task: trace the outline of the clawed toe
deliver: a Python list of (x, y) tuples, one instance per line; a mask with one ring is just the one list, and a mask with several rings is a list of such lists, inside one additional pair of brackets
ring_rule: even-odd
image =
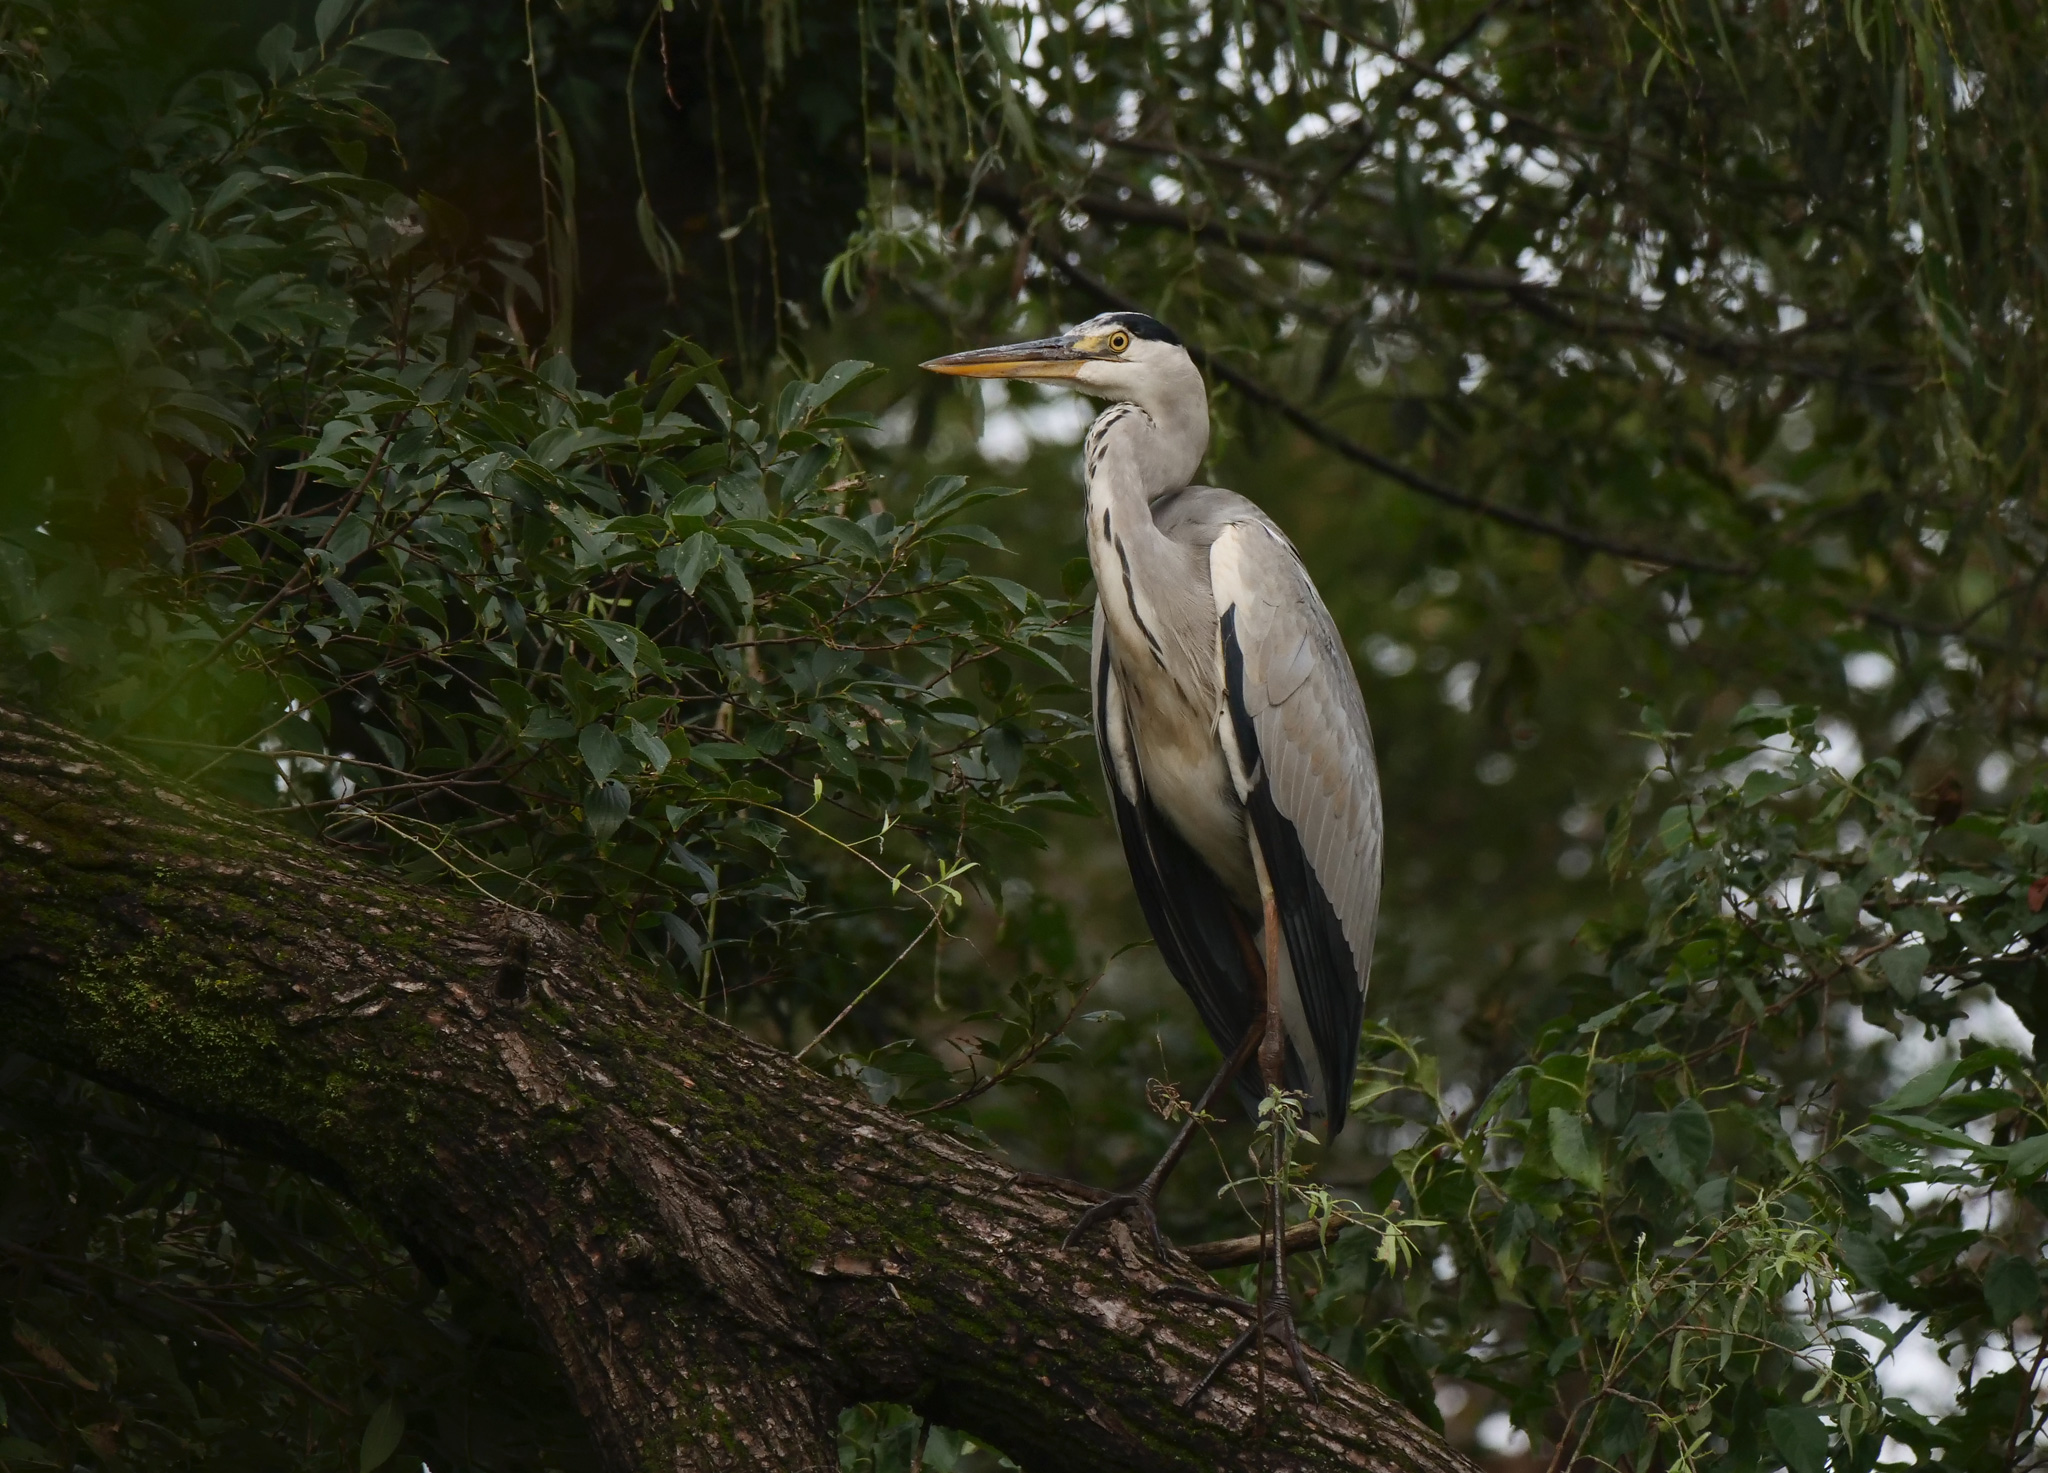
[(1268, 1333), (1287, 1347), (1294, 1375), (1312, 1405), (1320, 1402), (1319, 1386), (1308, 1365), (1290, 1312), (1282, 1305), (1271, 1306), (1261, 1318), (1256, 1306), (1224, 1295), (1210, 1295), (1204, 1291), (1171, 1286), (1160, 1292), (1171, 1297), (1186, 1298), (1249, 1315), (1252, 1320), (1212, 1363), (1182, 1403), (1183, 1408), (1192, 1408), (1226, 1369)]
[(1134, 1211), (1158, 1258), (1165, 1259), (1167, 1250), (1150, 1195), (1142, 1191), (1116, 1194), (1089, 1208), (1074, 1225), (1061, 1246), (1067, 1249), (1073, 1249), (1092, 1228), (1107, 1220)]

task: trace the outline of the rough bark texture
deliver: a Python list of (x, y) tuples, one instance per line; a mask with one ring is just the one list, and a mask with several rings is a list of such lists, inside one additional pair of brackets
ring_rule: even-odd
[(1192, 1413), (1177, 1402), (1240, 1323), (1228, 1314), (1159, 1297), (1165, 1285), (1203, 1283), (1187, 1262), (1157, 1264), (1118, 1229), (1084, 1252), (1059, 1247), (1080, 1199), (889, 1112), (651, 988), (589, 940), (527, 915), (408, 885), (184, 792), (103, 747), (0, 709), (0, 1034), (10, 1042), (152, 1097), (332, 1176), (418, 1250), (454, 1262), (517, 1297), (560, 1362), (610, 1464), (620, 1470), (836, 1470), (836, 1413), (855, 1400), (894, 1399), (990, 1440), (1033, 1470), (1371, 1469), (1378, 1473), (1469, 1473), (1470, 1466), (1388, 1399), (1323, 1363), (1324, 1406), (1308, 1407), (1276, 1355), (1266, 1366), (1263, 1416), (1244, 1362)]

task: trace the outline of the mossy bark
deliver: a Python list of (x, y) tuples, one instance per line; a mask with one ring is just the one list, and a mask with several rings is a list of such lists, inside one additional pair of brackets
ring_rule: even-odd
[(1466, 1473), (1470, 1466), (1387, 1398), (1322, 1364), (1325, 1404), (1308, 1407), (1277, 1357), (1265, 1366), (1262, 1412), (1247, 1362), (1191, 1413), (1178, 1403), (1239, 1322), (1227, 1314), (1160, 1298), (1162, 1287), (1203, 1282), (1187, 1262), (1156, 1263), (1118, 1229), (1084, 1252), (1059, 1247), (1079, 1200), (896, 1115), (656, 990), (590, 940), (523, 913), (414, 886), (182, 790), (114, 752), (27, 717), (0, 709), (0, 1033), (11, 1043), (150, 1097), (333, 1178), (420, 1253), (451, 1262), (515, 1295), (560, 1363), (611, 1465), (619, 1470), (834, 1470), (836, 1414), (855, 1400), (894, 1399), (988, 1439), (1034, 1470), (1370, 1469), (1378, 1473)]

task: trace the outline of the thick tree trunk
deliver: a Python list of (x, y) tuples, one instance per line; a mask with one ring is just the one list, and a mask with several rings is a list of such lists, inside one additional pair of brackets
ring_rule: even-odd
[(266, 1145), (335, 1179), (419, 1251), (453, 1261), (517, 1297), (560, 1362), (611, 1466), (622, 1470), (834, 1470), (836, 1413), (855, 1400), (894, 1399), (991, 1441), (1034, 1470), (1368, 1469), (1388, 1473), (1468, 1473), (1470, 1466), (1388, 1399), (1323, 1363), (1324, 1406), (1307, 1407), (1277, 1355), (1266, 1364), (1262, 1414), (1247, 1361), (1190, 1413), (1178, 1403), (1240, 1321), (1158, 1293), (1203, 1282), (1187, 1263), (1157, 1264), (1118, 1229), (1082, 1253), (1059, 1247), (1078, 1201), (886, 1110), (651, 988), (594, 943), (527, 914), (409, 885), (172, 787), (136, 763), (54, 727), (0, 709), (0, 1037)]

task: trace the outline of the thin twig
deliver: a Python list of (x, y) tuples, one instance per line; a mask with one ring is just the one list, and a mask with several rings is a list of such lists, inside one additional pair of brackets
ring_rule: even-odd
[[(1247, 399), (1277, 413), (1320, 444), (1398, 484), (1443, 503), (1589, 551), (1607, 554), (1642, 564), (1731, 577), (1749, 577), (1755, 572), (1753, 565), (1698, 558), (1638, 544), (1569, 526), (1447, 486), (1376, 453), (1316, 418), (1273, 389), (1239, 371), (1199, 343), (1189, 342), (1186, 348), (1197, 364), (1240, 391)], [(1085, 293), (1115, 310), (1142, 311), (1142, 307), (1070, 260), (1062, 250), (1045, 249), (1038, 252), (1042, 261)]]
[(940, 913), (935, 909), (931, 919), (894, 959), (871, 981), (817, 1034), (795, 1055), (798, 1060), (802, 1059), (828, 1035), (896, 969), (939, 923)]
[(1029, 1065), (1054, 1041), (1063, 1036), (1084, 1003), (1102, 979), (1104, 972), (1089, 982), (1077, 995), (1059, 1027), (1043, 1035), (1019, 1056), (988, 1076), (980, 1078), (958, 1093), (944, 1100), (907, 1111), (913, 1117), (957, 1107), (987, 1092)]

